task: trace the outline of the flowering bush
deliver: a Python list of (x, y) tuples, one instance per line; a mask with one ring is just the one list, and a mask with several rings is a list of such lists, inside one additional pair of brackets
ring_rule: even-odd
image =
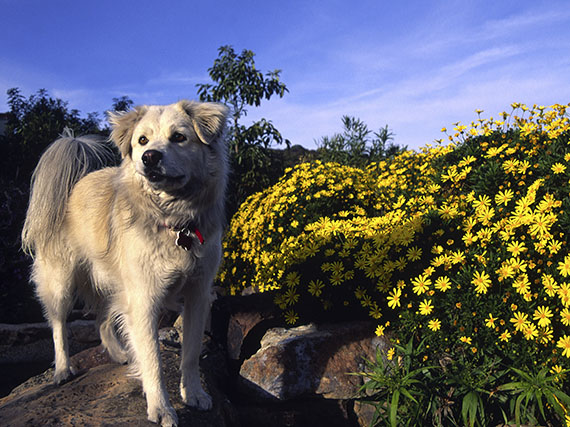
[(365, 313), (378, 321), (377, 334), (382, 335), (387, 326), (403, 339), (415, 335), (425, 339), (426, 358), (460, 354), (476, 360), (497, 356), (518, 366), (546, 365), (554, 374), (570, 367), (570, 254), (567, 234), (570, 227), (570, 122), (564, 105), (531, 108), (514, 103), (512, 113), (503, 113), (499, 119), (479, 119), (469, 127), (456, 124), (447, 146), (440, 141), (417, 152), (408, 151), (360, 170), (331, 163), (302, 164), (288, 171), (274, 187), (248, 198), (232, 220), (225, 244), (225, 263), (219, 279), (235, 294), (248, 286), (259, 292), (274, 290), (276, 303), (283, 311), (285, 321), (291, 325), (322, 312)]

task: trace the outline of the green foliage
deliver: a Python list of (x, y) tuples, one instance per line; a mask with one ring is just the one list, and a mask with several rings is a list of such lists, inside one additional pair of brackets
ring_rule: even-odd
[(282, 172), (282, 166), (268, 149), (273, 144), (285, 144), (289, 147), (289, 141), (285, 139), (270, 121), (262, 119), (248, 126), (239, 123), (247, 114), (247, 107), (260, 105), (263, 98), (268, 100), (275, 95), (282, 97), (288, 90), (285, 84), (279, 80), (280, 70), (271, 71), (264, 74), (255, 67), (254, 52), (245, 49), (238, 55), (231, 46), (221, 46), (219, 50), (219, 56), (208, 71), (213, 84), (198, 84), (198, 94), (201, 101), (221, 102), (231, 107), (232, 123), (229, 132), (229, 141), (234, 179), (230, 181), (229, 200), (231, 213), (249, 195), (261, 190), (275, 182)]
[[(375, 414), (372, 422), (374, 425), (407, 426), (413, 426), (422, 425), (422, 421), (429, 417), (433, 402), (433, 391), (429, 387), (433, 383), (430, 370), (436, 368), (432, 366), (424, 366), (416, 367), (414, 362), (422, 350), (423, 342), (419, 344), (417, 348), (413, 348), (413, 339), (410, 339), (406, 346), (395, 345), (390, 351), (388, 358), (378, 348), (375, 362), (365, 360), (366, 366), (365, 371), (356, 374), (366, 379), (360, 391), (367, 396), (365, 401), (375, 406)], [(395, 351), (399, 353), (394, 361), (393, 359)]]
[[(367, 166), (365, 170), (332, 163), (301, 164), (289, 170), (275, 186), (249, 198), (233, 218), (224, 243), (224, 263), (219, 279), (233, 295), (249, 287), (258, 292), (272, 291), (285, 323), (308, 322), (327, 312), (331, 318), (367, 314), (377, 322), (377, 335), (389, 330), (403, 341), (415, 336), (431, 350), (425, 352), (426, 362), (436, 366), (443, 354), (453, 360), (458, 370), (446, 380), (450, 389), (437, 395), (444, 400), (450, 391), (455, 422), (481, 426), (511, 412), (504, 405), (505, 394), (497, 392), (503, 370), (511, 366), (527, 373), (543, 368), (552, 373), (570, 368), (570, 253), (567, 247), (570, 205), (570, 121), (564, 104), (548, 108), (519, 106), (502, 121), (488, 120), (472, 124), (471, 130), (458, 125), (451, 144), (423, 148), (420, 153), (406, 151)], [(500, 359), (500, 366), (490, 367), (491, 376), (477, 369)], [(563, 391), (568, 379), (561, 379), (557, 387)], [(559, 417), (545, 408), (545, 415)]]
[(340, 164), (356, 167), (364, 167), (372, 162), (377, 162), (387, 157), (393, 156), (406, 150), (406, 147), (401, 147), (389, 141), (393, 141), (393, 134), (389, 129), (387, 125), (376, 132), (372, 132), (364, 122), (357, 118), (349, 116), (342, 116), (343, 132), (330, 137), (326, 136), (317, 141), (318, 149), (318, 158), (324, 162), (336, 162)]
[(133, 107), (134, 103), (128, 96), (120, 96), (122, 97), (114, 98), (112, 100), (113, 102), (111, 111), (120, 112), (124, 111), (128, 111)]
[(15, 323), (38, 322), (43, 320), (42, 310), (36, 299), (32, 286), (28, 283), (29, 277), (29, 260), (20, 249), (20, 235), (28, 200), (28, 184), (11, 181), (1, 178), (2, 189), (0, 193), (0, 234), (2, 238), (0, 242), (0, 323)]
[(280, 70), (269, 71), (264, 77), (262, 72), (256, 69), (254, 58), (255, 54), (249, 50), (244, 50), (238, 55), (231, 46), (226, 45), (219, 48), (219, 57), (214, 61), (214, 65), (208, 70), (210, 77), (215, 84), (197, 84), (200, 101), (222, 102), (232, 107), (233, 125), (236, 129), (241, 117), (247, 115), (246, 106), (259, 106), (264, 98), (268, 100), (275, 94), (282, 98), (288, 90), (283, 82), (279, 81)]
[(542, 368), (537, 374), (528, 373), (516, 368), (510, 368), (517, 378), (517, 380), (497, 387), (502, 391), (508, 391), (512, 394), (510, 408), (512, 413), (514, 406), (515, 421), (518, 427), (521, 422), (536, 422), (539, 418), (546, 422), (550, 421), (550, 414), (546, 413), (546, 402), (551, 410), (553, 409), (563, 419), (567, 414), (567, 408), (570, 408), (570, 397), (560, 389), (561, 379), (567, 371), (558, 372), (552, 375), (548, 375), (548, 368)]
[(18, 180), (27, 180), (45, 148), (59, 136), (65, 127), (69, 127), (78, 134), (93, 133), (99, 132), (99, 119), (97, 113), (91, 113), (85, 118), (80, 118), (78, 110), (69, 110), (66, 102), (52, 97), (43, 89), (26, 99), (16, 87), (7, 91), (9, 110), (9, 118), (3, 139), (3, 143), (7, 149), (8, 155), (2, 158), (2, 176)]
[[(354, 374), (367, 379), (361, 389), (361, 401), (376, 407), (372, 425), (397, 425), (472, 426), (519, 425), (524, 421), (530, 425), (554, 425), (565, 418), (570, 407), (570, 397), (562, 391), (562, 378), (566, 372), (559, 372), (549, 376), (547, 367), (534, 374), (525, 372), (519, 369), (503, 367), (500, 359), (485, 359), (480, 364), (461, 356), (454, 360), (446, 356), (440, 356), (439, 365), (429, 367), (425, 362), (425, 338), (414, 350), (412, 337), (405, 347), (395, 344), (386, 352), (378, 350), (375, 361), (366, 361), (365, 371)], [(516, 381), (507, 382), (510, 378)]]

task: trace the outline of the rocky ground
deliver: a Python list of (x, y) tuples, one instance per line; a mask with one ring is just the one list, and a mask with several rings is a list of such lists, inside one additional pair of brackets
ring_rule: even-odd
[[(220, 300), (214, 307), (211, 331), (205, 338), (201, 361), (202, 381), (214, 399), (213, 411), (203, 412), (185, 407), (178, 396), (180, 335), (176, 326), (162, 328), (160, 333), (163, 368), (170, 396), (182, 425), (203, 426), (305, 426), (309, 425), (350, 426), (368, 425), (373, 409), (355, 400), (363, 378), (347, 374), (364, 369), (363, 358), (374, 359), (378, 346), (385, 348), (388, 342), (375, 336), (373, 325), (367, 322), (348, 322), (305, 325), (289, 329), (278, 327), (275, 315), (267, 304), (260, 305), (258, 296)], [(0, 400), (0, 426), (37, 425), (66, 425), (151, 425), (146, 419), (145, 401), (139, 381), (128, 377), (128, 366), (112, 363), (100, 345), (76, 353), (71, 359), (78, 375), (58, 388), (52, 384), (52, 369), (31, 378)], [(6, 357), (18, 360), (47, 351), (45, 332), (42, 328), (26, 326), (31, 336), (17, 331), (18, 327), (4, 325), (0, 327), (1, 348), (0, 362), (7, 366)], [(81, 325), (72, 325), (70, 337), (76, 348), (96, 344), (96, 333), (92, 322), (84, 321)]]

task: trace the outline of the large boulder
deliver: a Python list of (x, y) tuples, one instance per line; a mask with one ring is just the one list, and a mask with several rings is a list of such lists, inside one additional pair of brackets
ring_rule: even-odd
[(354, 399), (363, 383), (363, 377), (349, 374), (361, 371), (365, 368), (364, 359), (375, 360), (377, 348), (388, 349), (389, 341), (385, 338), (375, 336), (374, 327), (370, 322), (352, 322), (339, 324), (317, 325), (312, 324), (291, 329), (275, 328), (268, 331), (261, 341), (261, 348), (250, 358), (244, 361), (240, 369), (241, 382), (245, 388), (259, 399), (279, 401), (315, 397), (330, 399)]
[[(78, 372), (75, 378), (60, 386), (52, 385), (53, 369), (48, 370), (40, 376), (34, 377), (12, 391), (10, 395), (0, 400), (0, 425), (5, 426), (36, 425), (85, 425), (132, 426), (153, 425), (146, 420), (146, 405), (140, 382), (133, 378), (128, 377), (128, 366), (113, 363), (100, 346), (80, 353), (72, 357), (72, 364)], [(213, 397), (214, 407), (212, 411), (202, 412), (188, 408), (182, 402), (179, 396), (179, 384), (180, 376), (178, 367), (180, 362), (179, 349), (175, 346), (161, 345), (163, 369), (170, 397), (180, 419), (180, 425), (223, 426), (239, 425), (235, 411), (220, 387), (226, 376), (225, 359), (207, 339), (201, 362), (205, 387)]]

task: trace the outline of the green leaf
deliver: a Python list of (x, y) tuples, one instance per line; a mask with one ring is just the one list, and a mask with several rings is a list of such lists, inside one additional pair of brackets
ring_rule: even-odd
[(394, 427), (397, 427), (397, 414), (399, 398), (400, 393), (397, 389), (392, 396), (392, 400), (390, 406), (390, 425)]
[(473, 426), (475, 422), (478, 407), (478, 403), (479, 397), (475, 392), (471, 391), (472, 392), (467, 393), (463, 399), (462, 406), (462, 415), (465, 425)]
[(404, 389), (400, 389), (400, 392), (409, 399), (413, 401), (414, 403), (418, 404), (418, 401), (412, 396), (408, 390)]
[(522, 394), (518, 396), (515, 403), (515, 421), (518, 427), (519, 425), (520, 427), (520, 416), (521, 412), (520, 408), (522, 400), (524, 397), (524, 395)]
[(543, 393), (539, 390), (536, 391), (535, 397), (537, 401), (540, 412), (544, 420), (545, 419), (546, 421), (546, 416), (544, 410), (542, 400), (542, 395)]

